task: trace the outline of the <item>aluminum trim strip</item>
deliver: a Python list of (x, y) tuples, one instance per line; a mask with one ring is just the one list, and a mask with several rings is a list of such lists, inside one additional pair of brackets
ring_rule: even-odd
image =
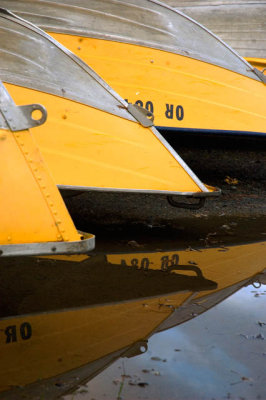
[(60, 184), (56, 186), (61, 190), (69, 190), (85, 192), (90, 191), (102, 192), (127, 193), (151, 194), (166, 195), (172, 195), (198, 198), (205, 197), (218, 197), (221, 193), (221, 189), (215, 187), (213, 192), (208, 191), (200, 192), (179, 192), (163, 190), (157, 190), (135, 189), (113, 188), (90, 187), (84, 186), (78, 186), (64, 185)]
[(36, 243), (20, 244), (0, 245), (0, 257), (32, 256), (43, 255), (55, 255), (62, 254), (66, 255), (77, 254), (85, 254), (94, 249), (95, 247), (95, 236), (90, 234), (90, 237), (83, 240), (71, 242), (50, 242)]
[(199, 179), (184, 161), (172, 147), (164, 138), (159, 132), (158, 130), (152, 127), (151, 129), (154, 134), (171, 154), (176, 160), (184, 169), (187, 173), (193, 180), (203, 192), (209, 192), (209, 191), (206, 187)]

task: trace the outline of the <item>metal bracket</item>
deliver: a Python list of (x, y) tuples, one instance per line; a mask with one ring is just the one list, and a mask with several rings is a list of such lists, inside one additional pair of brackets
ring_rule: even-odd
[(260, 69), (254, 68), (253, 67), (253, 72), (259, 77), (264, 84), (266, 84), (266, 77), (264, 73), (264, 69), (263, 71), (258, 70)]
[(187, 209), (196, 210), (197, 210), (203, 207), (205, 203), (205, 199), (204, 197), (196, 198), (195, 197), (192, 199), (196, 199), (199, 201), (197, 202), (192, 202), (194, 203), (186, 202), (188, 203), (180, 202), (179, 202), (175, 200), (175, 196), (167, 196), (167, 199), (170, 205), (174, 207)]
[(249, 281), (247, 283), (245, 286), (247, 286), (251, 284), (257, 289), (261, 287), (262, 283), (264, 285), (266, 285), (266, 269), (265, 269), (262, 271), (254, 277)]
[(133, 345), (124, 353), (123, 353), (122, 357), (130, 358), (133, 357), (143, 354), (148, 350), (148, 340), (144, 340), (136, 342), (134, 345)]
[(146, 127), (150, 127), (154, 125), (154, 114), (144, 108), (136, 104), (128, 103), (127, 109), (129, 112), (142, 126)]
[[(46, 121), (47, 117), (47, 112), (44, 106), (36, 104), (17, 106), (9, 94), (1, 81), (0, 82), (0, 128), (10, 130), (14, 132), (18, 131), (27, 130), (27, 129), (42, 125)], [(41, 112), (41, 117), (38, 119), (34, 119), (33, 112), (37, 110)]]

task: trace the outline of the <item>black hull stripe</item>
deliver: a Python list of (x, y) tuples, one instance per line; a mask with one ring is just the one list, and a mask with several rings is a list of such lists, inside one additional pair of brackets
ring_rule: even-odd
[(252, 138), (260, 138), (266, 138), (266, 132), (257, 132), (247, 131), (225, 130), (205, 129), (183, 128), (177, 128), (161, 126), (156, 126), (156, 127), (162, 134), (167, 133), (171, 134), (178, 133), (198, 134), (215, 136), (213, 135), (222, 136), (240, 136)]

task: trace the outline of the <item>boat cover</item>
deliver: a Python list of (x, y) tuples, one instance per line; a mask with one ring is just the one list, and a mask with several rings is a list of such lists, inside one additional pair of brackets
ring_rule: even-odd
[(263, 75), (253, 67), (236, 52), (210, 31), (196, 21), (182, 13), (156, 0), (31, 0), (0, 0), (0, 6), (7, 8), (47, 31), (83, 36), (134, 44), (158, 49), (183, 55), (222, 67), (247, 76), (254, 79), (264, 81)]

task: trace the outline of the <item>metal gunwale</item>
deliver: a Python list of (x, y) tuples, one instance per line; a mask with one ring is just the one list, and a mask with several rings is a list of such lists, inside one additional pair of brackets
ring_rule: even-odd
[[(207, 28), (182, 12), (158, 0), (145, 0), (151, 4), (155, 4), (165, 9), (169, 10), (191, 22), (215, 39), (232, 54), (240, 60), (244, 64), (247, 69), (247, 72), (253, 72), (252, 76), (239, 71), (235, 67), (230, 68), (224, 65), (216, 59), (206, 54), (201, 54), (193, 50), (185, 51), (178, 47), (174, 48), (174, 46), (152, 42), (147, 43), (143, 40), (130, 37), (125, 37), (118, 34), (94, 32), (80, 28), (74, 27), (65, 27), (60, 26), (60, 28), (43, 23), (39, 24), (43, 29), (53, 32), (58, 33), (74, 34), (80, 36), (96, 38), (107, 40), (114, 41), (158, 49), (163, 51), (167, 51), (187, 57), (212, 64), (241, 74), (253, 79), (266, 83), (266, 78), (264, 74), (255, 67), (250, 64), (231, 47), (215, 34)], [(54, 6), (59, 5), (55, 2), (45, 1), (50, 5)], [(83, 7), (69, 4), (63, 4), (64, 6), (77, 7), (81, 8)], [(120, 0), (112, 0), (112, 3), (123, 4)], [(127, 21), (126, 17), (119, 16), (120, 20)], [(164, 32), (164, 30), (158, 28), (152, 27), (154, 29)], [(146, 26), (142, 23), (136, 22), (135, 23), (141, 26)], [(166, 31), (168, 35), (174, 35), (170, 32)], [(134, 7), (134, 4), (129, 4), (133, 7)], [(105, 12), (97, 11), (103, 14)]]

